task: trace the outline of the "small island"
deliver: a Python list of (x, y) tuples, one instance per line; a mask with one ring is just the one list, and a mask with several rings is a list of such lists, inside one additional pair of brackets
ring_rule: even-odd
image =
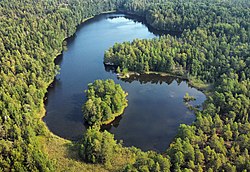
[(199, 106), (194, 106), (191, 104), (190, 103), (190, 102), (195, 101), (196, 101), (196, 98), (194, 96), (190, 96), (189, 93), (186, 93), (184, 97), (183, 98), (183, 102), (184, 100), (185, 104), (190, 111), (196, 111), (201, 107)]
[(107, 80), (97, 80), (92, 83), (88, 84), (88, 89), (85, 91), (87, 95), (87, 100), (85, 104), (83, 105), (82, 109), (84, 116), (85, 121), (90, 125), (99, 125), (108, 124), (112, 122), (116, 117), (121, 115), (124, 111), (124, 110), (128, 105), (126, 97), (128, 94), (123, 90), (119, 84), (115, 84), (114, 80), (109, 79)]
[(189, 93), (186, 93), (183, 99), (185, 103), (192, 102), (190, 101), (194, 101), (197, 99), (193, 96), (190, 96)]

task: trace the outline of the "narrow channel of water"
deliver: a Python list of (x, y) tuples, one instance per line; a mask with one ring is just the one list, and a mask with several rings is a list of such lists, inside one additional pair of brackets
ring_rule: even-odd
[(84, 23), (78, 30), (75, 37), (69, 40), (68, 45), (68, 50), (63, 52), (63, 54), (57, 61), (61, 68), (60, 74), (56, 76), (55, 82), (49, 90), (47, 100), (45, 103), (47, 112), (44, 120), (49, 128), (54, 134), (67, 139), (75, 140), (80, 139), (85, 129), (83, 119), (83, 115), (81, 111), (82, 104), (87, 100), (83, 91), (87, 88), (87, 84), (97, 79), (113, 79), (117, 83), (121, 84), (122, 88), (128, 93), (128, 101), (129, 105), (122, 116), (118, 118), (110, 125), (103, 127), (116, 135), (115, 138), (119, 140), (122, 139), (125, 146), (135, 146), (145, 150), (149, 150), (164, 151), (177, 133), (178, 127), (181, 123), (190, 124), (194, 121), (195, 117), (187, 108), (183, 102), (183, 98), (186, 92), (193, 96), (197, 99), (195, 104), (201, 104), (205, 99), (205, 95), (201, 92), (188, 86), (187, 82), (171, 77), (160, 77), (156, 75), (144, 75), (122, 81), (117, 79), (116, 75), (104, 67), (103, 62), (104, 52), (116, 42), (132, 41), (134, 39), (148, 38), (146, 39), (155, 38), (158, 33), (149, 30), (142, 22), (122, 14), (104, 14), (96, 17)]

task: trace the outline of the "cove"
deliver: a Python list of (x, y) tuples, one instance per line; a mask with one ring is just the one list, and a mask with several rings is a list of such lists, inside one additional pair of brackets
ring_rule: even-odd
[(148, 75), (132, 76), (128, 79), (119, 80), (111, 69), (103, 65), (104, 52), (116, 42), (132, 41), (134, 39), (150, 39), (156, 37), (160, 34), (149, 28), (139, 19), (123, 14), (102, 14), (86, 22), (79, 27), (74, 37), (68, 40), (67, 51), (63, 52), (62, 56), (56, 59), (56, 63), (60, 65), (61, 69), (54, 82), (48, 90), (47, 99), (45, 103), (46, 111), (46, 115), (43, 119), (51, 131), (55, 134), (61, 137), (72, 140), (77, 140), (81, 138), (86, 127), (84, 124), (81, 108), (86, 99), (84, 91), (87, 87), (87, 85), (97, 79), (113, 79), (115, 83), (119, 83), (128, 94), (128, 105), (123, 115), (119, 117), (109, 125), (103, 126), (103, 130), (107, 130), (114, 134), (117, 140), (123, 140), (123, 146), (134, 146), (146, 150), (154, 150), (162, 153), (166, 149), (177, 133), (180, 124), (191, 124), (195, 119), (195, 115), (184, 105), (183, 98), (186, 92), (196, 98), (195, 105), (200, 105), (206, 98), (203, 93), (189, 86), (187, 82), (173, 77), (162, 77), (158, 75)]

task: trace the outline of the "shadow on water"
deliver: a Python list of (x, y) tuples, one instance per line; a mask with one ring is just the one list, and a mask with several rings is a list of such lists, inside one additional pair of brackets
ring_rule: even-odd
[(131, 83), (135, 81), (137, 81), (141, 84), (151, 83), (152, 84), (160, 84), (167, 83), (167, 85), (173, 84), (172, 83), (173, 81), (177, 81), (178, 85), (179, 84), (184, 80), (182, 80), (176, 77), (169, 76), (165, 77), (167, 76), (163, 76), (156, 74), (142, 74), (138, 75), (134, 74), (132, 75), (128, 78), (121, 78), (122, 81), (126, 82)]
[[(123, 81), (124, 82), (132, 83), (133, 82), (137, 81), (141, 84), (151, 83), (152, 84), (158, 84), (167, 83), (168, 85), (172, 84), (173, 81), (176, 81), (180, 86), (180, 83), (184, 81), (186, 82), (187, 80), (179, 78), (180, 77), (170, 76), (163, 76), (159, 74), (133, 74), (129, 76), (131, 77), (125, 78), (119, 78), (118, 76), (118, 79)], [(111, 72), (113, 74), (118, 74), (114, 71), (116, 71), (116, 67), (104, 64), (105, 70), (107, 72)]]
[[(145, 19), (146, 18), (141, 17), (137, 15), (125, 13), (123, 14), (120, 13), (122, 12), (112, 12), (114, 13), (102, 14), (98, 15), (93, 18), (88, 19), (88, 20), (83, 23), (79, 25), (77, 30), (79, 30), (83, 28), (83, 27), (88, 25), (91, 23), (100, 21), (106, 19), (124, 18), (132, 21), (136, 23), (140, 23), (146, 26), (148, 30), (148, 32), (152, 33), (157, 36), (161, 36), (169, 34), (170, 35), (178, 37), (180, 36), (182, 32), (174, 31), (170, 31), (158, 30), (154, 28), (150, 25), (149, 25)], [(72, 40), (70, 36), (69, 41), (72, 41), (73, 39)], [(75, 37), (75, 34), (74, 35)]]
[(77, 140), (81, 138), (88, 125), (84, 124), (82, 110), (82, 106), (86, 99), (84, 91), (89, 83), (97, 79), (114, 79), (115, 83), (119, 83), (128, 94), (128, 106), (125, 110), (123, 115), (118, 117), (109, 125), (103, 126), (101, 130), (107, 130), (114, 134), (117, 140), (123, 140), (125, 146), (135, 146), (145, 150), (149, 150), (164, 151), (177, 133), (178, 128), (181, 123), (190, 124), (194, 121), (195, 117), (187, 108), (183, 102), (183, 96), (187, 92), (197, 98), (196, 104), (200, 104), (205, 100), (205, 96), (200, 92), (188, 86), (187, 82), (175, 77), (165, 77), (158, 75), (134, 75), (129, 78), (123, 79), (118, 79), (112, 67), (103, 66), (103, 58), (104, 52), (116, 42), (131, 41), (135, 39), (150, 39), (158, 36), (164, 34), (148, 26), (143, 19), (132, 15), (116, 14), (104, 14), (88, 20), (79, 26), (76, 33), (67, 40), (67, 51), (64, 51), (62, 55), (55, 59), (55, 63), (61, 67), (60, 73), (56, 76), (54, 81), (50, 86), (44, 102), (46, 107), (46, 115), (43, 119), (51, 131), (55, 134), (61, 137), (72, 140)]
[(147, 22), (145, 18), (135, 15), (131, 14), (126, 14), (124, 17), (127, 19), (133, 20), (135, 22), (141, 23), (147, 27), (149, 32), (154, 33), (154, 35), (159, 36), (168, 35), (168, 34), (172, 36), (181, 37), (179, 36), (183, 33), (182, 32), (176, 31), (172, 31), (158, 30), (154, 28), (149, 24)]
[(117, 117), (116, 117), (114, 121), (111, 123), (107, 125), (102, 125), (101, 130), (101, 131), (108, 130), (108, 131), (113, 127), (118, 128), (119, 124), (122, 119), (122, 115)]
[(55, 64), (60, 66), (63, 60), (63, 54), (61, 54), (55, 58), (54, 62)]

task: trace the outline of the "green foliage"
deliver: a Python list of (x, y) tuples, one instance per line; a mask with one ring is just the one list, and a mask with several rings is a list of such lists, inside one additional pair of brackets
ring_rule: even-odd
[(134, 159), (131, 163), (127, 165), (121, 170), (125, 172), (142, 172), (146, 171), (165, 172), (169, 172), (171, 164), (168, 158), (161, 155), (155, 152), (151, 151), (147, 152), (143, 152), (139, 149), (133, 147), (129, 148), (125, 148), (120, 145), (122, 144), (117, 144), (117, 140), (114, 140), (114, 135), (106, 131), (101, 132), (99, 127), (90, 127), (84, 134), (83, 138), (79, 144), (79, 154), (82, 160), (86, 162), (97, 164), (95, 163), (99, 163), (105, 165), (105, 167), (110, 168), (117, 159), (115, 159), (118, 154), (129, 154)]
[(121, 73), (121, 70), (119, 66), (118, 66), (116, 70), (116, 71), (118, 74)]
[(89, 128), (84, 134), (83, 138), (80, 144), (80, 148), (79, 153), (80, 153), (80, 157), (87, 162), (95, 163), (110, 164), (110, 160), (112, 157), (114, 153), (115, 148), (117, 145), (113, 135), (106, 131), (102, 132), (99, 131), (99, 128), (96, 128), (92, 127), (94, 128)]
[(185, 102), (188, 102), (196, 100), (194, 96), (190, 96), (189, 93), (186, 93), (183, 99)]
[[(185, 77), (183, 78), (200, 80), (204, 83), (213, 83), (213, 89), (204, 105), (203, 110), (197, 113), (197, 118), (192, 126), (181, 125), (177, 137), (167, 150), (167, 154), (170, 158), (171, 164), (171, 169), (178, 171), (248, 171), (250, 170), (249, 162), (250, 136), (249, 132), (250, 96), (250, 72), (249, 68), (250, 64), (249, 57), (250, 48), (249, 44), (250, 40), (250, 15), (249, 11), (250, 7), (249, 1), (245, 0), (237, 1), (232, 0), (226, 1), (220, 1), (210, 0), (205, 2), (201, 0), (196, 1), (192, 0), (171, 0), (167, 1), (163, 0), (127, 0), (120, 9), (144, 17), (148, 24), (157, 29), (177, 32), (181, 33), (180, 37), (176, 37), (168, 35), (148, 40), (141, 40), (137, 39), (131, 42), (125, 42), (120, 44), (116, 44), (105, 53), (104, 61), (112, 63), (123, 68), (127, 68), (130, 71), (143, 72), (154, 71), (171, 73)], [(187, 94), (186, 99), (190, 99)], [(147, 167), (143, 170), (148, 171)]]
[[(227, 2), (222, 1), (210, 0), (205, 2), (202, 0), (162, 0), (127, 0), (120, 9), (128, 11), (131, 13), (144, 17), (149, 24), (155, 28), (159, 30), (175, 31), (182, 31), (186, 29), (190, 29), (192, 30), (198, 27), (203, 27), (214, 26), (218, 30), (222, 30), (226, 33), (231, 33), (235, 31), (231, 26), (230, 23), (232, 23), (235, 25), (239, 24), (245, 28), (249, 28), (249, 1), (245, 0), (236, 1), (232, 0), (226, 1)], [(249, 40), (247, 33), (247, 30), (244, 30), (245, 35), (242, 40), (246, 41)]]
[(88, 85), (88, 90), (86, 90), (87, 98), (88, 99), (84, 105), (83, 106), (83, 112), (85, 121), (90, 125), (94, 125), (95, 124), (99, 125), (112, 122), (115, 118), (117, 116), (122, 114), (124, 109), (127, 105), (127, 101), (126, 98), (127, 94), (124, 92), (119, 84), (115, 84), (113, 80), (109, 79), (109, 80), (102, 81), (104, 80), (96, 80), (92, 85), (92, 83)]
[[(145, 18), (148, 24), (157, 29), (182, 32), (181, 37), (164, 36), (150, 40), (135, 40), (131, 43), (116, 44), (105, 55), (104, 62), (112, 62), (120, 67), (124, 73), (131, 71), (143, 72), (156, 71), (168, 72), (181, 75), (187, 78), (191, 77), (214, 84), (214, 89), (207, 101), (202, 112), (197, 114), (197, 119), (192, 126), (181, 125), (178, 135), (167, 151), (169, 159), (155, 153), (142, 153), (138, 149), (135, 153), (135, 163), (131, 163), (126, 167), (126, 171), (168, 171), (171, 163), (171, 170), (181, 171), (250, 171), (249, 161), (250, 137), (249, 111), (250, 103), (250, 59), (249, 54), (250, 30), (250, 16), (249, 9), (250, 5), (248, 0), (229, 0), (225, 1), (211, 0), (206, 1), (200, 0), (120, 0), (109, 0), (105, 1), (97, 0), (48, 0), (40, 1), (28, 0), (24, 1), (2, 0), (0, 4), (0, 85), (0, 171), (54, 171), (53, 165), (42, 151), (37, 136), (45, 133), (43, 124), (38, 113), (42, 105), (48, 84), (52, 81), (58, 70), (54, 63), (54, 59), (62, 50), (62, 43), (65, 38), (74, 34), (77, 25), (81, 23), (84, 19), (100, 13), (118, 8), (127, 12), (136, 14)], [(108, 132), (100, 133), (94, 129), (90, 129), (85, 135), (81, 148), (82, 158), (95, 163), (109, 163), (115, 146), (112, 136)], [(98, 115), (90, 120), (92, 124), (100, 120), (110, 119), (110, 114), (121, 108), (123, 101), (119, 101), (122, 96), (100, 98), (95, 98), (96, 90), (92, 89), (89, 95), (95, 97), (88, 104), (90, 115), (94, 110)], [(102, 85), (99, 93), (104, 93)]]
[[(232, 82), (228, 81), (229, 77), (231, 79), (238, 78), (241, 82), (245, 77), (249, 78), (250, 74), (247, 67), (248, 63), (248, 58), (249, 46), (247, 42), (240, 42), (237, 38), (242, 36), (240, 31), (229, 36), (222, 33), (213, 32), (210, 28), (198, 28), (192, 31), (188, 30), (184, 31), (181, 38), (178, 38), (167, 35), (159, 38), (155, 38), (151, 40), (135, 40), (130, 43), (126, 42), (121, 44), (117, 44), (108, 50), (105, 54), (104, 61), (112, 63), (122, 68), (126, 68), (130, 71), (135, 71), (140, 73), (152, 71), (172, 73), (177, 75), (181, 75), (187, 79), (191, 76), (206, 83), (211, 83), (218, 82), (218, 78), (225, 78), (224, 83), (222, 84), (227, 84), (228, 89), (233, 87)], [(221, 50), (227, 47), (227, 51)], [(238, 60), (241, 64), (235, 64)]]
[(154, 152), (140, 152), (140, 151), (135, 153), (137, 157), (136, 161), (132, 166), (131, 164), (125, 167), (124, 172), (152, 172), (150, 171), (159, 172), (169, 172), (170, 170), (170, 163), (169, 159), (166, 158), (161, 155)]
[(118, 4), (115, 0), (102, 1), (98, 0), (46, 0), (42, 1), (28, 0), (23, 1), (17, 0), (1, 0), (0, 3), (0, 90), (0, 171), (54, 171), (53, 165), (41, 149), (42, 147), (38, 140), (37, 136), (46, 134), (45, 126), (41, 119), (41, 114), (39, 114), (43, 106), (43, 100), (48, 86), (58, 72), (58, 67), (55, 66), (54, 59), (62, 50), (62, 41), (74, 33), (77, 25), (81, 23), (84, 19), (105, 11), (109, 11), (115, 9)]

